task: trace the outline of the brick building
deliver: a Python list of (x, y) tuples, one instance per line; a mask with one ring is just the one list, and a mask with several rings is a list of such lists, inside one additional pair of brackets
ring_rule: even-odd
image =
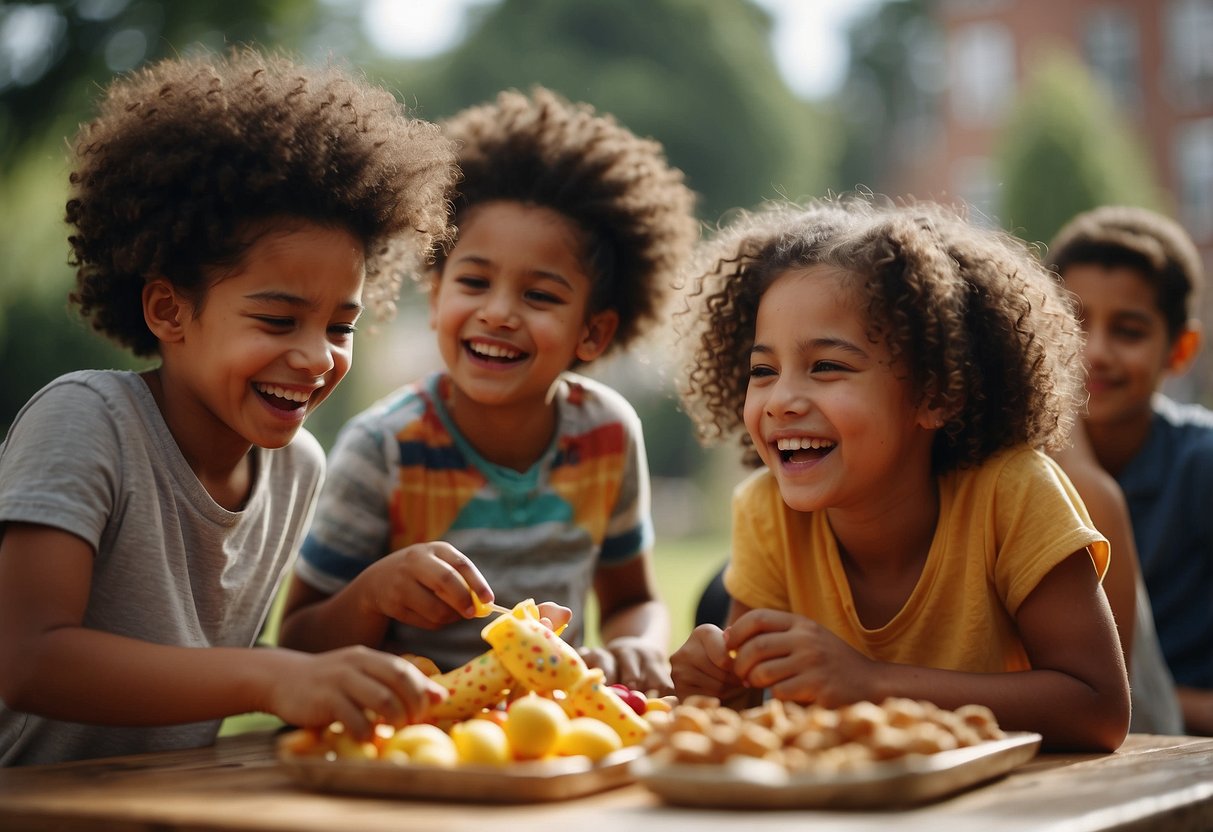
[[(904, 193), (952, 195), (993, 214), (997, 184), (992, 157), (1000, 132), (1035, 56), (1044, 48), (1066, 46), (1083, 61), (1136, 131), (1153, 164), (1153, 175), (1171, 201), (1167, 209), (1183, 223), (1203, 250), (1209, 279), (1213, 282), (1213, 0), (939, 0), (929, 6), (939, 39), (943, 94), (934, 101), (930, 130), (909, 133), (919, 137), (912, 148), (903, 147), (894, 190)], [(1203, 359), (1186, 392), (1213, 400), (1213, 285), (1204, 297), (1206, 344)]]

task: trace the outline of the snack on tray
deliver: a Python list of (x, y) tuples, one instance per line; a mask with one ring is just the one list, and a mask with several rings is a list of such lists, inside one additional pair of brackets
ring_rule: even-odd
[(983, 705), (966, 705), (954, 711), (940, 708), (929, 702), (893, 697), (880, 704), (864, 701), (835, 709), (776, 700), (739, 712), (723, 706), (714, 697), (692, 696), (673, 708), (668, 719), (658, 724), (645, 743), (655, 763), (721, 764), (736, 754), (782, 764), (789, 772), (829, 773), (854, 770), (878, 762), (916, 754), (929, 754), (1005, 737), (992, 712)]
[[(638, 692), (628, 692), (631, 703), (605, 683), (601, 669), (589, 669), (576, 650), (540, 621), (538, 606), (529, 598), (486, 625), (481, 634), (494, 648), (448, 673), (440, 673), (429, 659), (409, 654), (403, 656), (448, 690), (448, 697), (429, 712), (429, 724), (402, 727), (378, 723), (372, 742), (355, 742), (337, 722), (323, 730), (301, 729), (283, 737), (279, 744), (284, 753), (338, 759), (378, 759), (390, 762), (447, 766), (466, 763), (502, 765), (515, 760), (577, 755), (596, 760), (621, 747), (640, 745), (653, 729), (653, 723), (669, 719), (671, 704), (663, 699), (648, 699)], [(586, 718), (600, 722), (615, 735), (613, 741), (585, 723)], [(536, 696), (548, 700), (548, 706), (533, 701)], [(511, 708), (521, 700), (511, 724)], [(636, 701), (641, 702), (647, 716), (640, 715)], [(447, 734), (445, 743), (433, 731)], [(552, 714), (560, 718), (542, 719), (543, 714)]]

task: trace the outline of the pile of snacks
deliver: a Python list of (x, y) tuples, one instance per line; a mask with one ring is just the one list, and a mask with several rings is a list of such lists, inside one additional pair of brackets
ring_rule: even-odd
[(376, 725), (374, 740), (358, 743), (337, 722), (323, 730), (303, 729), (290, 733), (279, 742), (283, 753), (332, 759), (351, 758), (442, 766), (465, 764), (503, 765), (512, 761), (581, 755), (597, 760), (618, 749), (642, 743), (652, 730), (648, 712), (667, 713), (671, 705), (664, 699), (649, 699), (640, 693), (605, 684), (602, 670), (588, 668), (577, 651), (541, 622), (537, 606), (529, 599), (487, 625), (481, 633), (493, 649), (443, 675), (426, 659), (406, 657), (448, 690), (448, 697), (430, 712), (430, 724), (395, 727), (382, 723)]
[(966, 705), (954, 711), (940, 708), (929, 702), (893, 697), (880, 704), (864, 701), (835, 709), (773, 700), (740, 712), (721, 706), (714, 697), (691, 696), (672, 709), (667, 718), (662, 718), (645, 744), (655, 763), (720, 764), (734, 756), (757, 758), (780, 764), (790, 772), (843, 772), (912, 754), (929, 754), (972, 745), (1005, 737), (990, 709), (979, 705)]

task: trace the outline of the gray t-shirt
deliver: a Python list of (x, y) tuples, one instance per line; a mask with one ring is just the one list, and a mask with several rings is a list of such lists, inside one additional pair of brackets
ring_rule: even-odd
[[(315, 438), (302, 429), (289, 446), (275, 450), (252, 448), (255, 478), (245, 509), (233, 513), (215, 503), (187, 464), (143, 379), (133, 372), (83, 371), (62, 376), (38, 392), (22, 409), (0, 448), (0, 523), (27, 522), (60, 528), (87, 541), (97, 553), (83, 625), (87, 627), (155, 643), (190, 647), (253, 646), (276, 592), (306, 530), (323, 474), (324, 454)], [(201, 746), (215, 741), (220, 720), (172, 726), (118, 727), (65, 722), (9, 710), (0, 703), (0, 765), (31, 764)]]

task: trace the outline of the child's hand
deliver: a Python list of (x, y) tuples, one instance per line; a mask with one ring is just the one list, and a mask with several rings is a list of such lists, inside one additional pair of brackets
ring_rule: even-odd
[(572, 609), (550, 601), (537, 604), (541, 622), (550, 629), (558, 632), (569, 623), (572, 617)]
[(448, 543), (436, 541), (409, 546), (394, 552), (371, 565), (356, 579), (368, 598), (370, 605), (381, 614), (410, 625), (430, 629), (435, 629), (460, 619), (474, 617), (475, 611), (469, 591), (487, 603), (494, 599), (493, 592), (474, 564), (464, 555)]
[(290, 724), (302, 727), (324, 727), (334, 721), (340, 721), (358, 739), (369, 739), (372, 727), (368, 712), (398, 726), (421, 720), (432, 706), (447, 698), (447, 689), (432, 681), (408, 661), (392, 654), (358, 646), (316, 654), (282, 650), (274, 651), (282, 660), (282, 667), (273, 668), (268, 710)]
[(724, 635), (727, 649), (734, 652), (732, 668), (748, 687), (769, 689), (775, 698), (803, 703), (819, 703), (827, 707), (836, 707), (869, 697), (867, 683), (876, 664), (817, 622), (796, 614), (766, 609), (748, 611), (736, 620)]
[(724, 700), (732, 698), (743, 689), (741, 677), (734, 671), (734, 664), (726, 646), (723, 632), (714, 624), (701, 624), (694, 629), (686, 642), (671, 657), (672, 677), (676, 694), (681, 698), (695, 694), (714, 696)]
[(669, 664), (664, 651), (644, 639), (631, 636), (624, 636), (612, 640), (602, 648), (582, 648), (580, 652), (588, 667), (602, 668), (607, 684), (623, 684), (633, 690), (644, 692), (656, 690), (659, 696), (673, 692), (673, 684)]

